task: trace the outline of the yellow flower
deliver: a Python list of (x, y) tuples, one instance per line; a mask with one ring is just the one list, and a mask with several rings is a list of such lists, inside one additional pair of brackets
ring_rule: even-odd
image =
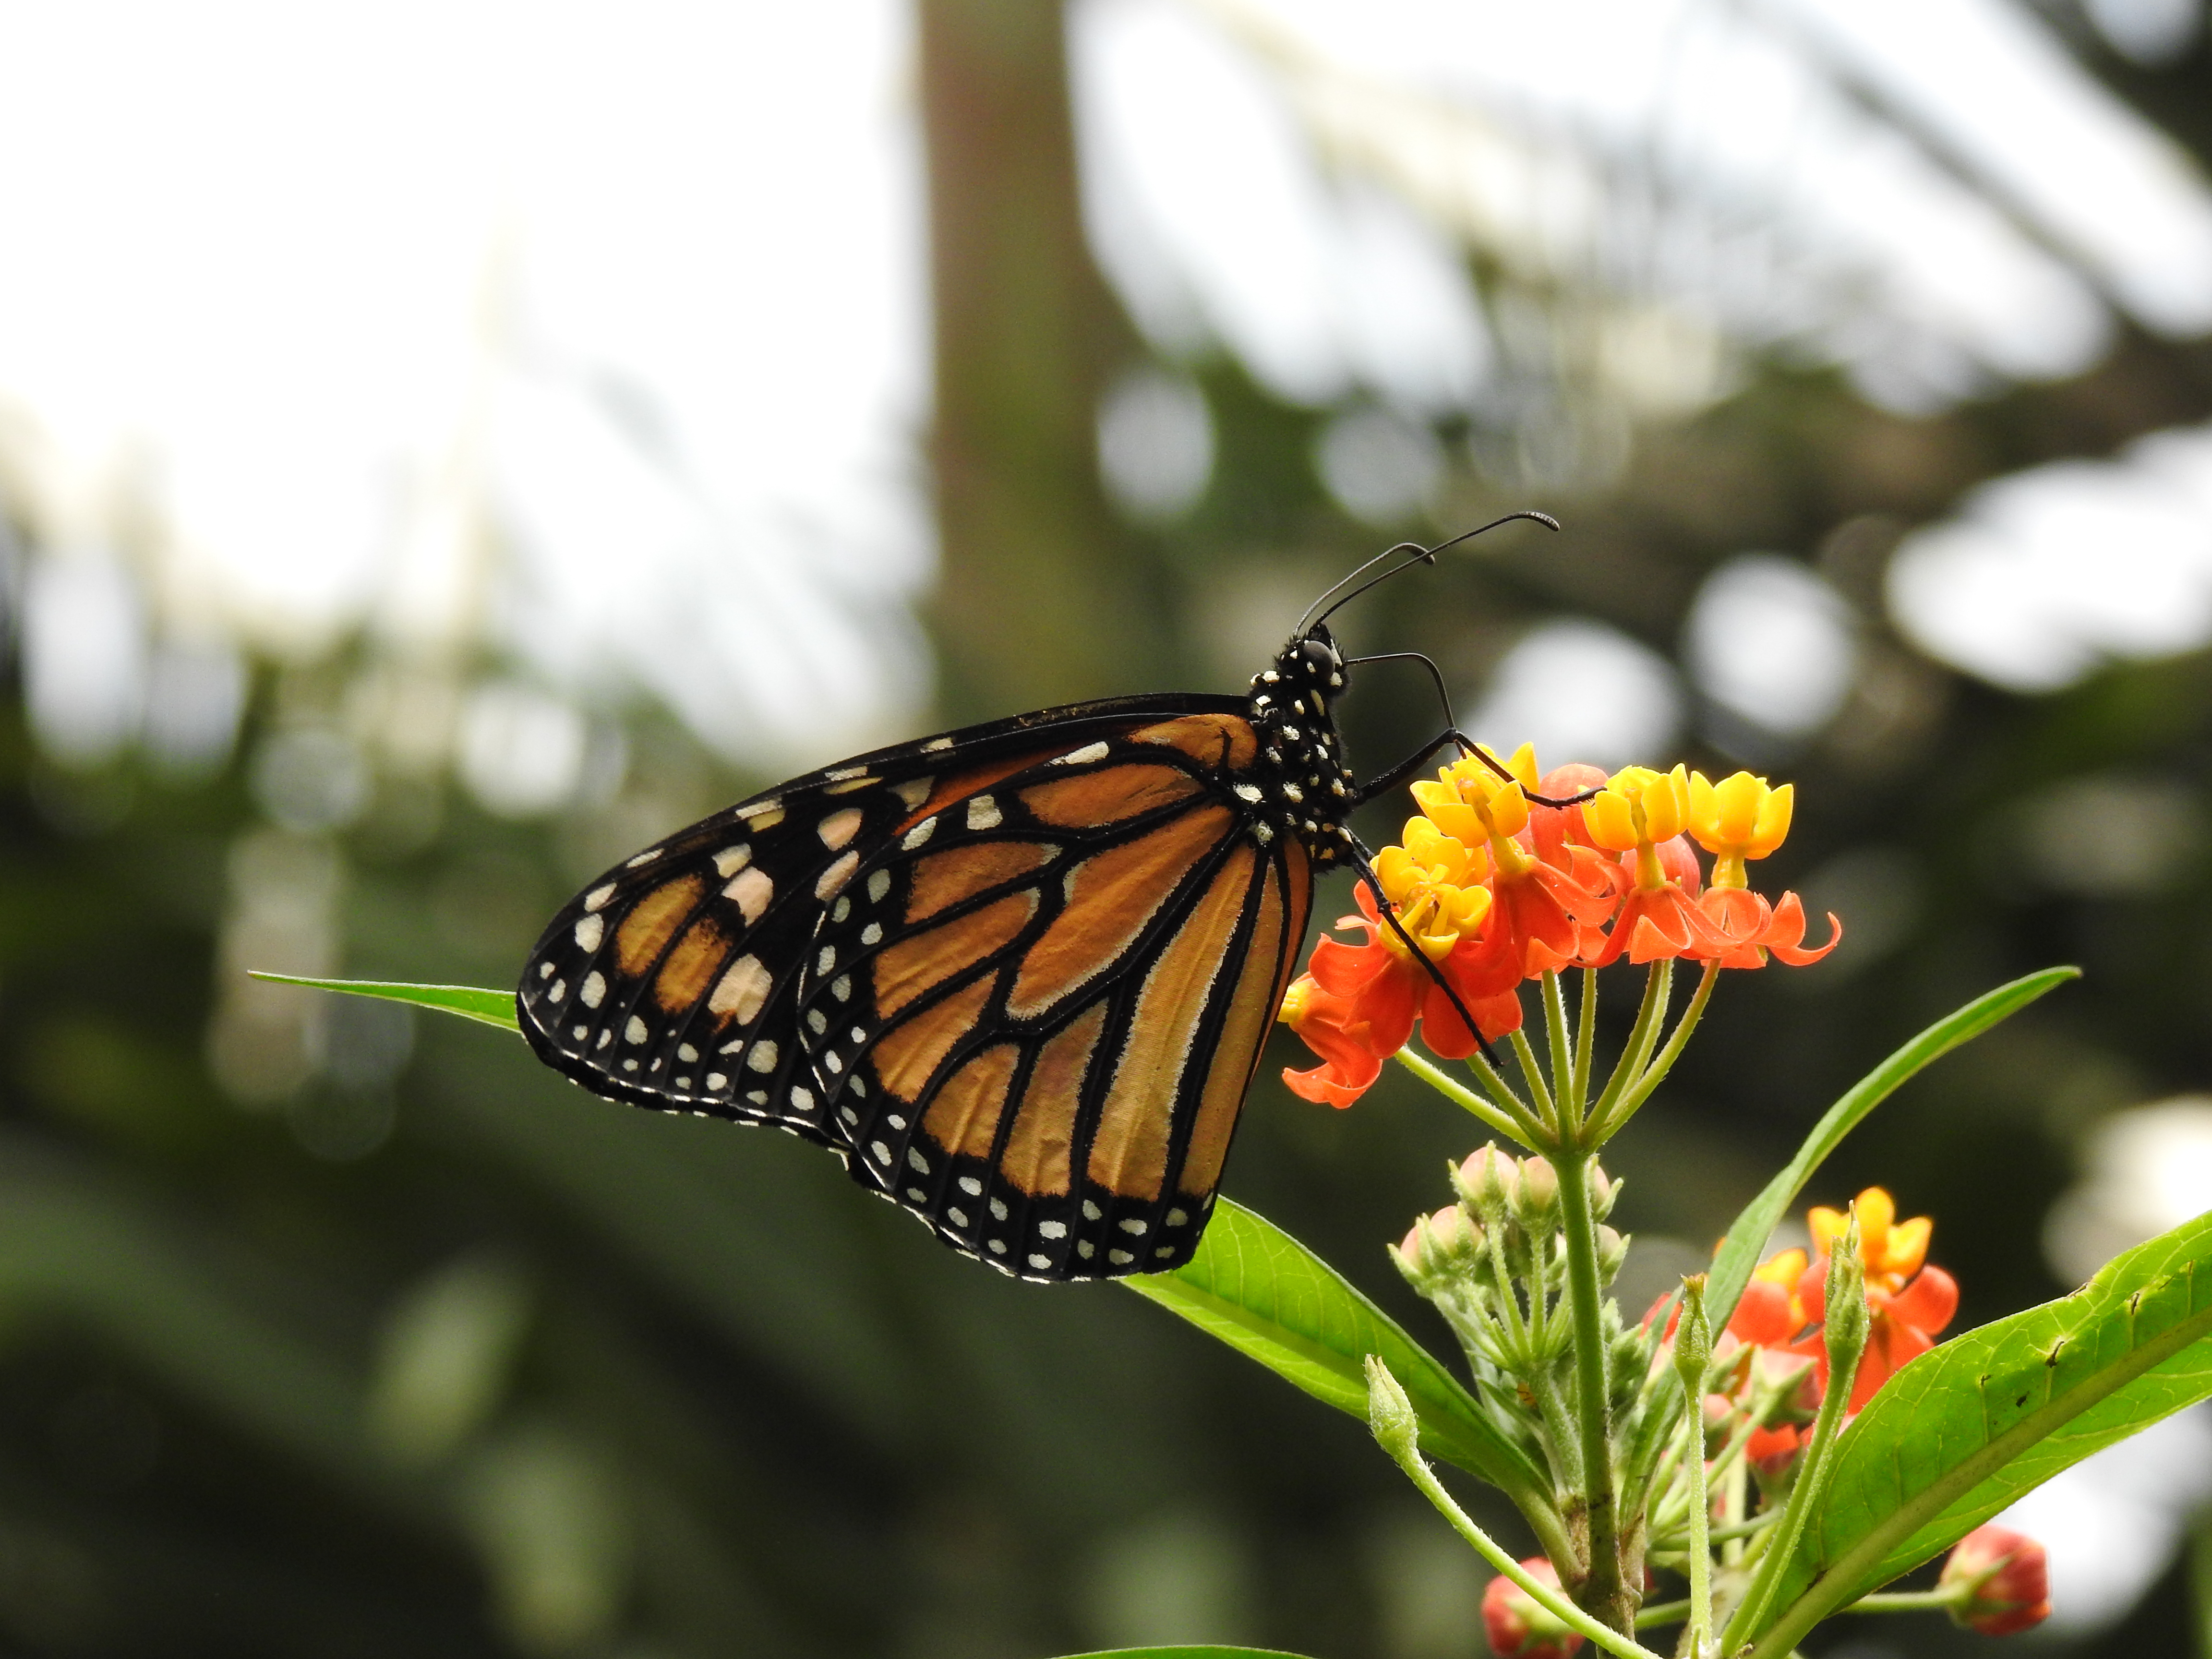
[[(1406, 932), (1431, 960), (1440, 960), (1479, 931), (1492, 903), (1491, 893), (1481, 884), (1490, 862), (1480, 846), (1472, 848), (1441, 830), (1425, 817), (1407, 821), (1403, 844), (1383, 848), (1375, 860), (1376, 875)], [(1395, 946), (1399, 941), (1388, 929), (1380, 936)]]
[(1747, 886), (1745, 861), (1767, 856), (1782, 843), (1790, 825), (1794, 786), (1770, 787), (1765, 779), (1741, 771), (1715, 784), (1697, 772), (1689, 775), (1689, 828), (1692, 836), (1717, 859), (1711, 885), (1739, 888)]
[[(1922, 1217), (1898, 1223), (1894, 1200), (1886, 1190), (1875, 1186), (1860, 1193), (1854, 1203), (1861, 1231), (1860, 1253), (1869, 1287), (1894, 1294), (1922, 1268), (1932, 1231), (1932, 1218)], [(1848, 1228), (1849, 1212), (1816, 1206), (1808, 1213), (1808, 1224), (1818, 1254), (1826, 1255)]]

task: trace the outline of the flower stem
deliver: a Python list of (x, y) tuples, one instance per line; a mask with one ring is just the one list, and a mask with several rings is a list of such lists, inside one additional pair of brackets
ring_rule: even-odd
[(1583, 970), (1577, 1011), (1577, 1048), (1573, 1065), (1571, 1092), (1579, 1115), (1586, 1115), (1593, 1071), (1596, 1028), (1597, 969), (1586, 968)]
[(1542, 976), (1542, 995), (1551, 1050), (1550, 1070), (1557, 1101), (1559, 1127), (1563, 1134), (1571, 1133), (1581, 1124), (1583, 1102), (1577, 1095), (1571, 1043), (1571, 1030), (1559, 977), (1556, 970), (1547, 970)]
[(1534, 1126), (1524, 1121), (1518, 1113), (1510, 1115), (1491, 1099), (1464, 1086), (1410, 1047), (1400, 1048), (1394, 1058), (1440, 1093), (1496, 1132), (1534, 1151), (1540, 1145), (1534, 1134)]
[(1947, 1610), (1970, 1599), (1974, 1586), (1970, 1580), (1949, 1589), (1868, 1595), (1838, 1611), (1853, 1613), (1893, 1613)]
[(1565, 1136), (1566, 1127), (1544, 1077), (1541, 1065), (1524, 1030), (1516, 1030), (1510, 1036), (1516, 1060), (1540, 1120), (1549, 1122), (1554, 1133)]
[(1581, 1597), (1594, 1614), (1618, 1631), (1632, 1627), (1633, 1594), (1621, 1575), (1614, 1474), (1611, 1455), (1610, 1410), (1595, 1222), (1590, 1203), (1589, 1152), (1577, 1146), (1564, 1149), (1558, 1169), (1567, 1262), (1567, 1298), (1572, 1323), (1578, 1426), (1583, 1456), (1589, 1567)]
[(1559, 1590), (1538, 1580), (1484, 1531), (1456, 1503), (1426, 1462), (1409, 1447), (1402, 1453), (1392, 1448), (1394, 1458), (1409, 1479), (1482, 1558), (1567, 1626), (1619, 1659), (1660, 1659), (1658, 1656), (1631, 1638), (1602, 1624), (1565, 1596)]
[[(1641, 1075), (1664, 1019), (1668, 997), (1670, 962), (1663, 959), (1652, 963), (1643, 1000), (1627, 1044), (1595, 1105), (1589, 1110), (1588, 1121), (1601, 1127), (1612, 1116), (1618, 1099)], [(1597, 1143), (1589, 1145), (1589, 1150), (1595, 1151)]]
[(1659, 1053), (1609, 1109), (1607, 1118), (1596, 1127), (1595, 1133), (1609, 1139), (1638, 1110), (1671, 1070), (1699, 1021), (1717, 984), (1720, 969), (1718, 963), (1706, 963), (1692, 997)]

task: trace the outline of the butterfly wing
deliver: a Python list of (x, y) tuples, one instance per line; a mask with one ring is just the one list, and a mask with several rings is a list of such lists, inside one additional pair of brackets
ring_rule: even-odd
[(641, 1106), (782, 1127), (827, 1146), (841, 1145), (803, 1053), (793, 993), (811, 935), (835, 911), (861, 857), (893, 842), (939, 786), (985, 787), (992, 776), (1064, 751), (1063, 745), (1224, 700), (1131, 698), (1050, 710), (872, 752), (780, 786), (682, 830), (605, 872), (555, 918), (528, 958), (517, 1001), (522, 1029), (541, 1058), (587, 1089)]
[(853, 872), (857, 903), (819, 928), (796, 988), (801, 1032), (859, 1181), (915, 1212), (952, 1245), (1024, 1277), (1057, 1280), (1166, 1270), (1188, 1260), (1202, 1231), (1237, 1117), (1305, 929), (1313, 880), (1302, 843), (1261, 825), (1237, 783), (1254, 759), (1255, 737), (1240, 715), (1211, 713), (1133, 724), (981, 782), (954, 779)]

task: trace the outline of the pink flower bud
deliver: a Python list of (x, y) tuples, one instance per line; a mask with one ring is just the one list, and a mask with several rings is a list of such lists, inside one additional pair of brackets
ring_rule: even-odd
[(1954, 1548), (1941, 1577), (1938, 1588), (1951, 1589), (1965, 1582), (1973, 1586), (1969, 1598), (1950, 1610), (1954, 1622), (1987, 1635), (2003, 1635), (2025, 1631), (2042, 1622), (2050, 1613), (2045, 1551), (2040, 1544), (2021, 1534), (1994, 1525), (1984, 1525), (1966, 1534)]
[[(1510, 1579), (1500, 1575), (1490, 1582), (1482, 1598), (1483, 1620), (1490, 1647), (1500, 1659), (1568, 1659), (1584, 1645), (1584, 1638), (1566, 1629), (1553, 1613), (1539, 1604)], [(1559, 1585), (1558, 1573), (1548, 1559), (1538, 1556), (1521, 1562), (1529, 1576), (1551, 1587)]]

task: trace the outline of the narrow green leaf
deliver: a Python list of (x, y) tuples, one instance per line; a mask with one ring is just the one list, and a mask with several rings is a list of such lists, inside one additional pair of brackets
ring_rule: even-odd
[(2027, 1492), (2083, 1457), (2212, 1394), (2212, 1214), (2204, 1215), (2118, 1257), (2076, 1293), (1965, 1334), (1905, 1365), (1872, 1400), (1842, 1438), (1834, 1477), (1780, 1585), (1777, 1602), (1786, 1609), (1756, 1650), (1760, 1656), (1788, 1652), (1816, 1621), (1932, 1557)]
[(1716, 1332), (1724, 1327), (1757, 1265), (1759, 1252), (1819, 1166), (1851, 1130), (1893, 1091), (1929, 1064), (1991, 1027), (2060, 984), (2079, 976), (2079, 969), (2059, 967), (2042, 970), (1991, 990), (1930, 1026), (1896, 1050), (1830, 1108), (1790, 1162), (1748, 1205), (1732, 1224), (1711, 1268), (1706, 1295), (1709, 1316)]
[(1405, 1389), (1419, 1418), (1422, 1449), (1494, 1484), (1515, 1500), (1548, 1547), (1559, 1526), (1547, 1485), (1530, 1459), (1492, 1423), (1474, 1396), (1437, 1360), (1330, 1266), (1259, 1215), (1222, 1199), (1192, 1261), (1174, 1272), (1121, 1281), (1279, 1374), (1297, 1387), (1364, 1422), (1367, 1415), (1366, 1357), (1379, 1354)]
[(320, 979), (250, 970), (250, 976), (261, 980), (397, 1001), (432, 1008), (495, 1026), (520, 1035), (514, 992), (466, 987), (421, 985), (397, 982)]

